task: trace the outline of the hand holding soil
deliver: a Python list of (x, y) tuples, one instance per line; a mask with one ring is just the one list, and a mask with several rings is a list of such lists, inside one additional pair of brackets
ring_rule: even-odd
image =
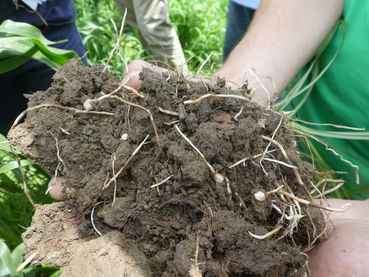
[[(101, 66), (85, 68), (71, 61), (55, 75), (53, 84), (46, 92), (38, 92), (30, 102), (26, 120), (11, 130), (9, 140), (34, 160), (58, 177), (50, 191), (54, 196), (67, 201), (38, 207), (31, 226), (23, 236), (29, 255), (37, 251), (38, 262), (62, 266), (68, 276), (78, 276), (78, 272), (70, 268), (84, 255), (87, 269), (92, 265), (104, 267), (99, 271), (110, 277), (109, 269), (115, 268), (114, 263), (133, 265), (130, 273), (119, 267), (117, 276), (239, 276), (301, 276), (299, 271), (307, 262), (307, 252), (324, 237), (324, 223), (321, 209), (330, 210), (334, 209), (312, 203), (310, 182), (315, 173), (310, 164), (301, 161), (295, 147), (295, 139), (285, 116), (249, 101), (249, 90), (245, 88), (234, 91), (225, 86), (225, 82), (220, 80), (209, 83), (189, 81), (180, 74), (169, 72), (153, 72), (145, 68), (139, 75), (142, 82), (139, 91), (124, 88), (125, 82), (112, 89), (112, 84), (119, 83), (118, 77), (104, 73)], [(116, 245), (111, 253), (111, 247), (95, 247), (95, 242), (104, 245)], [(64, 178), (64, 193), (60, 193), (60, 177)], [(100, 263), (106, 256), (112, 264)]]

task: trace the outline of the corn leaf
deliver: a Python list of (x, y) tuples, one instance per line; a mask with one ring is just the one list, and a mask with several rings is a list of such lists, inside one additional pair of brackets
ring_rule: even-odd
[(0, 240), (0, 276), (16, 276), (17, 273), (16, 270), (15, 266), (13, 264), (10, 250), (9, 249), (5, 243), (4, 241)]
[[(18, 168), (19, 168), (18, 161), (11, 161), (4, 164), (1, 164), (0, 169), (0, 174), (2, 174)], [(23, 159), (25, 160), (20, 160), (20, 163), (21, 167), (22, 167), (33, 164), (32, 163), (32, 162), (28, 160)]]
[(26, 23), (15, 22), (10, 20), (5, 20), (0, 26), (0, 74), (10, 71), (26, 62), (28, 59), (32, 58), (51, 67), (52, 69), (56, 70), (58, 69), (72, 58), (77, 57), (77, 54), (73, 51), (65, 50), (48, 46), (64, 42), (66, 40), (53, 42), (45, 38), (40, 31), (35, 27)]

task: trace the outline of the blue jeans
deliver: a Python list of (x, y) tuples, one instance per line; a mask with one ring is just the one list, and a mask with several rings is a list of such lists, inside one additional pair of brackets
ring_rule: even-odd
[(230, 53), (234, 48), (241, 40), (246, 32), (253, 17), (255, 10), (251, 9), (235, 3), (233, 1), (229, 0), (227, 17), (226, 30), (223, 47), (223, 62), (225, 62), (227, 58)]
[[(83, 56), (85, 53), (81, 38), (78, 32), (74, 21), (75, 15), (75, 10), (70, 0), (47, 0), (38, 10), (45, 15), (45, 19), (50, 25), (44, 26), (35, 14), (30, 14), (23, 9), (15, 10), (11, 0), (0, 0), (0, 22), (8, 18), (14, 20), (30, 23), (38, 27), (46, 38), (52, 41), (55, 41), (67, 39), (68, 41), (62, 44), (52, 45), (54, 47), (76, 51), (79, 56)], [(19, 113), (26, 109), (27, 100), (22, 94), (27, 94), (41, 90), (46, 90), (50, 85), (55, 71), (43, 64), (34, 60), (30, 60), (19, 67), (9, 72), (0, 75), (0, 131), (4, 136)], [(86, 65), (86, 58), (84, 62)]]

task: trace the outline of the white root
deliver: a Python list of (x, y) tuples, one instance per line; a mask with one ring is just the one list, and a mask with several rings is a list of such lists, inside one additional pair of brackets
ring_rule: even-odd
[(232, 98), (246, 101), (249, 99), (245, 97), (240, 95), (224, 94), (206, 94), (194, 100), (187, 100), (183, 102), (185, 105), (190, 104), (196, 104), (208, 98)]
[(277, 163), (283, 165), (287, 167), (296, 169), (298, 167), (289, 164), (282, 161), (276, 160), (277, 159), (264, 158), (263, 160), (272, 162)]
[[(262, 135), (261, 137), (266, 140), (270, 142), (276, 146), (280, 149), (284, 157), (289, 164), (291, 164), (291, 162), (285, 150), (281, 144), (272, 138)], [(304, 185), (300, 175), (297, 170), (297, 168), (292, 168), (293, 171), (298, 183), (301, 185)]]
[(211, 172), (216, 183), (223, 183), (225, 179), (225, 177), (221, 174), (216, 172), (212, 165), (207, 161), (205, 157), (202, 153), (191, 141), (179, 128), (178, 125), (175, 124), (174, 126), (175, 128), (179, 133), (186, 141), (189, 145), (190, 144), (193, 149), (199, 154), (203, 161), (207, 166)]
[(249, 231), (249, 235), (254, 238), (257, 239), (262, 240), (271, 236), (278, 232), (283, 226), (281, 225), (277, 226), (276, 228), (269, 232), (264, 235), (258, 235), (254, 234)]
[(163, 180), (155, 184), (150, 186), (152, 188), (158, 187), (163, 184), (165, 183), (173, 177), (173, 175), (171, 175), (169, 176)]
[(113, 176), (108, 183), (104, 185), (103, 190), (104, 191), (109, 188), (112, 183), (116, 180), (128, 165), (130, 162), (139, 151), (145, 143), (149, 136), (149, 133), (145, 138), (140, 144), (132, 153), (129, 158), (128, 158), (124, 164), (116, 174), (114, 175)]
[(32, 254), (21, 264), (20, 264), (16, 270), (18, 272), (24, 271), (23, 270), (35, 257), (38, 253), (36, 252)]
[(103, 203), (105, 203), (108, 201), (101, 201), (97, 203), (96, 204), (92, 209), (90, 219), (91, 219), (91, 223), (93, 227), (93, 228), (98, 235), (101, 236), (102, 236), (102, 234), (96, 227), (94, 223), (94, 214), (95, 208), (99, 205)]
[[(264, 154), (262, 153), (260, 154), (259, 154), (249, 157), (247, 157), (238, 161), (227, 168), (232, 168), (236, 166), (249, 160), (251, 160), (262, 156)], [(273, 150), (268, 151), (267, 154), (277, 151), (277, 149), (273, 149)]]
[(159, 111), (162, 113), (174, 116), (178, 116), (180, 115), (176, 112), (164, 109), (160, 107), (158, 107)]
[(239, 112), (234, 116), (234, 120), (237, 121), (238, 121), (238, 117), (242, 114), (244, 107), (245, 106), (242, 106)]
[(310, 201), (303, 199), (300, 198), (294, 195), (283, 190), (281, 190), (280, 193), (294, 200), (298, 201), (298, 202), (306, 205), (315, 207), (320, 209), (329, 211), (334, 212), (342, 212), (346, 211), (351, 204), (352, 203), (350, 203), (343, 205), (339, 208), (328, 207), (322, 206)]

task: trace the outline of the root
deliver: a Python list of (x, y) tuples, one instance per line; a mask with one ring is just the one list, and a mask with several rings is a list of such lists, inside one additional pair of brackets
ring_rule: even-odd
[(278, 232), (283, 226), (281, 225), (277, 226), (276, 228), (269, 232), (264, 235), (258, 235), (254, 234), (249, 231), (249, 235), (254, 238), (261, 240), (265, 239), (269, 237), (270, 237)]
[(65, 163), (60, 154), (60, 151), (59, 142), (56, 136), (54, 135), (50, 132), (50, 135), (54, 138), (55, 142), (55, 146), (57, 151), (57, 157), (59, 161), (58, 166), (56, 168), (55, 173), (56, 171), (55, 177), (57, 177), (56, 174), (57, 176), (57, 171), (60, 170), (60, 163), (63, 167), (63, 172), (66, 168), (67, 169), (66, 163)]
[(115, 175), (111, 178), (109, 182), (104, 185), (102, 190), (104, 191), (108, 189), (113, 182), (115, 182), (115, 181), (119, 176), (127, 167), (130, 162), (139, 151), (145, 143), (149, 136), (148, 134), (143, 141), (140, 144), (132, 153), (129, 158), (128, 158), (124, 164)]
[(174, 116), (179, 116), (179, 113), (172, 111), (163, 109), (160, 107), (158, 107), (159, 111), (162, 113)]
[(91, 219), (91, 223), (93, 227), (93, 228), (98, 235), (101, 236), (102, 236), (102, 234), (96, 227), (94, 223), (94, 214), (95, 208), (99, 205), (103, 203), (105, 203), (108, 201), (101, 201), (97, 203), (96, 203), (94, 207), (92, 209), (90, 219)]
[[(263, 153), (259, 162), (260, 165), (266, 175), (268, 176), (268, 174), (265, 170), (262, 164), (262, 162), (272, 143), (270, 140), (269, 142)], [(275, 137), (277, 133), (277, 132), (280, 128), (283, 121), (284, 116), (282, 115), (280, 118), (280, 120), (276, 128), (272, 134), (271, 140), (272, 139), (274, 140)]]
[(246, 101), (249, 99), (245, 97), (240, 95), (222, 94), (206, 94), (194, 100), (187, 100), (183, 102), (185, 105), (190, 104), (195, 104), (199, 103), (208, 98), (232, 98)]
[(178, 125), (175, 124), (174, 126), (175, 128), (179, 133), (191, 146), (200, 156), (211, 172), (216, 183), (224, 183), (225, 179), (225, 177), (219, 173), (217, 173), (211, 164), (210, 164), (202, 153), (191, 141), (179, 128)]
[[(114, 180), (114, 185), (113, 198), (112, 207), (114, 206), (116, 199), (117, 183), (115, 178)], [(112, 173), (114, 177), (115, 175), (115, 166), (116, 156), (114, 152), (112, 156), (113, 157), (112, 164)]]
[[(270, 138), (266, 136), (263, 135), (262, 138), (270, 142), (276, 146), (280, 149), (284, 157), (288, 163), (288, 164), (292, 165), (292, 164), (285, 150), (281, 144), (272, 138)], [(295, 167), (291, 169), (293, 170), (293, 171), (297, 181), (300, 185), (304, 185), (303, 181), (302, 180), (300, 175), (297, 170), (297, 167)]]
[(173, 177), (173, 175), (171, 175), (169, 176), (163, 180), (155, 184), (150, 186), (152, 188), (158, 187), (163, 184), (165, 183)]
[(335, 208), (322, 206), (313, 202), (300, 198), (294, 195), (283, 190), (280, 190), (280, 193), (300, 203), (317, 208), (333, 212), (343, 212), (347, 210), (347, 209), (351, 204), (349, 203), (344, 205), (339, 208)]
[[(249, 160), (255, 159), (262, 156), (264, 154), (262, 153), (260, 154), (259, 154), (249, 157), (247, 157), (238, 161), (227, 168), (232, 168), (242, 163), (244, 163)], [(271, 150), (265, 153), (267, 153), (267, 154), (277, 151), (277, 149), (272, 149), (274, 150)]]
[(45, 107), (51, 107), (60, 109), (70, 111), (77, 113), (86, 114), (90, 114), (105, 115), (114, 116), (114, 113), (99, 111), (90, 111), (82, 110), (74, 108), (61, 106), (56, 104), (41, 104), (30, 108), (28, 108), (19, 115), (14, 122), (9, 131), (16, 127), (21, 119), (29, 112), (33, 110), (39, 109)]
[(109, 96), (109, 97), (117, 100), (127, 105), (129, 105), (134, 107), (139, 108), (145, 111), (149, 116), (155, 135), (159, 148), (161, 149), (160, 141), (156, 125), (152, 114), (150, 110), (140, 105), (123, 99), (123, 98), (113, 95)]

